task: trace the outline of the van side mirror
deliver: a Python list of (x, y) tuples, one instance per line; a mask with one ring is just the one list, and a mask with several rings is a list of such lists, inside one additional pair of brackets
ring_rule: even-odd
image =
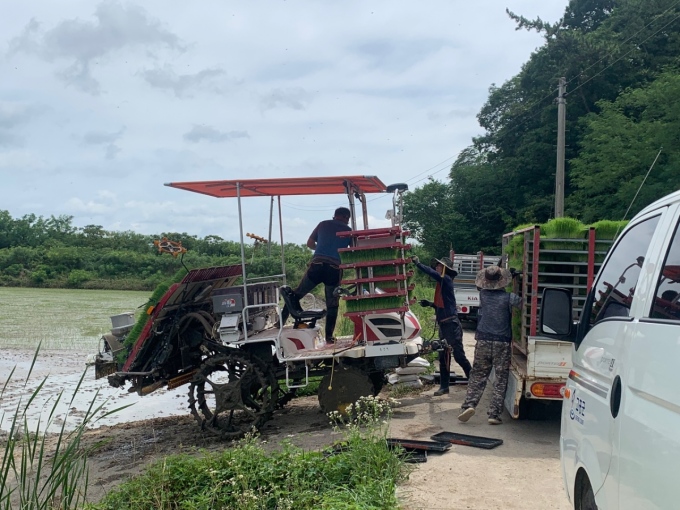
[(543, 292), (541, 303), (540, 320), (540, 332), (546, 336), (573, 341), (571, 337), (573, 325), (572, 316), (572, 295), (570, 290), (555, 288), (546, 288)]

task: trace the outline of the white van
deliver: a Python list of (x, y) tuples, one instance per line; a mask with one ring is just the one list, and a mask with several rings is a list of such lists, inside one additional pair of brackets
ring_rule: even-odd
[(545, 289), (542, 302), (541, 330), (544, 335), (574, 341), (573, 366), (564, 389), (560, 447), (563, 476), (567, 493), (576, 510), (606, 509), (680, 509), (680, 302), (680, 192), (675, 192), (651, 205), (635, 216), (613, 245), (589, 294), (579, 323), (572, 325), (570, 292), (563, 289)]

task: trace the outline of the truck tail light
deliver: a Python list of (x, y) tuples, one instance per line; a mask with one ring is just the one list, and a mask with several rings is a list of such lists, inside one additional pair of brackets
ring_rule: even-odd
[(562, 397), (561, 390), (565, 385), (565, 383), (533, 383), (530, 390), (532, 395), (539, 398), (558, 398)]
[(467, 306), (461, 306), (461, 313), (468, 313), (468, 311), (469, 311)]
[(560, 389), (560, 393), (564, 399), (568, 399), (567, 400), (571, 398), (571, 390), (565, 386), (564, 386)]

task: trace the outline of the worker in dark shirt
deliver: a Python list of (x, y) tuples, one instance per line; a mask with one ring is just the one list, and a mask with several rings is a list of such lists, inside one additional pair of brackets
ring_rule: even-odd
[(476, 278), (476, 285), (480, 290), (480, 305), (478, 315), (478, 323), (475, 335), (476, 343), (472, 372), (468, 382), (467, 393), (458, 418), (462, 422), (467, 422), (474, 414), (486, 386), (487, 379), (493, 369), (495, 378), (493, 392), (488, 411), (488, 424), (497, 425), (502, 424), (501, 415), (508, 381), (511, 356), (512, 328), (511, 330), (512, 307), (521, 308), (521, 299), (517, 294), (505, 292), (505, 288), (512, 280), (512, 271), (496, 266), (490, 266), (479, 271)]
[[(340, 284), (342, 272), (339, 266), (340, 262), (339, 249), (350, 245), (350, 237), (337, 237), (338, 232), (352, 231), (349, 225), (351, 214), (348, 208), (340, 207), (335, 210), (333, 218), (319, 223), (311, 234), (306, 245), (315, 252), (309, 264), (308, 268), (299, 285), (293, 292), (299, 300), (321, 283), (325, 285), (326, 314), (325, 337), (327, 343), (335, 342), (333, 335), (337, 319), (339, 304), (339, 297), (334, 295), (334, 291)], [(282, 318), (284, 325), (290, 313), (285, 306), (282, 312)]]
[(440, 370), (440, 387), (433, 395), (438, 396), (449, 393), (450, 377), (450, 364), (451, 354), (453, 350), (453, 357), (463, 370), (466, 378), (469, 377), (471, 366), (465, 354), (462, 341), (463, 335), (462, 326), (457, 314), (457, 308), (455, 299), (453, 278), (457, 275), (450, 258), (434, 259), (434, 268), (421, 264), (417, 256), (413, 256), (412, 260), (418, 269), (429, 276), (437, 282), (433, 303), (425, 299), (420, 301), (421, 306), (430, 306), (435, 308), (436, 321), (439, 327), (440, 339), (447, 341), (439, 356)]

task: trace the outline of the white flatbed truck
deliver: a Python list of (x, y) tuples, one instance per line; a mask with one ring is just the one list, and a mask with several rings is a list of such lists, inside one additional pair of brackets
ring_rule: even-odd
[(487, 256), (481, 251), (476, 254), (456, 254), (452, 252), (450, 258), (452, 259), (454, 268), (458, 273), (454, 281), (454, 293), (456, 300), (458, 315), (461, 320), (476, 321), (479, 307), (479, 292), (475, 284), (476, 275), (479, 270), (499, 263), (501, 257), (495, 256)]
[[(586, 239), (542, 239), (539, 225), (504, 234), (503, 239), (503, 253), (508, 255), (510, 263), (505, 263), (506, 267), (521, 258), (521, 267), (516, 267), (522, 276), (514, 281), (514, 292), (522, 296), (523, 302), (521, 310), (513, 319), (512, 359), (504, 405), (513, 418), (523, 418), (538, 414), (546, 403), (563, 400), (560, 391), (565, 384), (571, 370), (573, 343), (551, 339), (537, 334), (542, 292), (546, 288), (568, 288), (572, 290), (574, 319), (578, 317), (605, 254), (613, 241), (595, 239), (595, 230), (590, 228)], [(510, 252), (519, 245), (524, 246), (521, 254)], [(516, 236), (522, 236), (522, 242), (510, 242)]]

